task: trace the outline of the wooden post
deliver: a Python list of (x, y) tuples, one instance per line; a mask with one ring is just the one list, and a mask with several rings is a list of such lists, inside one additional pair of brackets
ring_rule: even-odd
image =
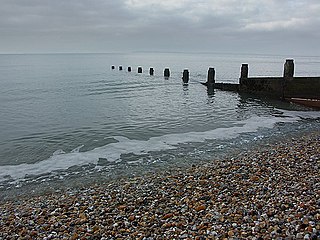
[(246, 83), (246, 79), (248, 79), (248, 70), (249, 72), (248, 64), (242, 64), (241, 69), (239, 82), (240, 84), (241, 87), (245, 81)]
[(188, 83), (189, 79), (189, 73), (188, 69), (186, 69), (183, 71), (183, 75), (182, 79), (184, 83)]
[(209, 68), (208, 72), (207, 81), (207, 85), (210, 86), (214, 85), (215, 83), (215, 69), (213, 68)]
[(151, 76), (154, 75), (154, 70), (155, 69), (151, 68), (149, 69), (149, 73)]
[(114, 64), (113, 66), (112, 64), (111, 69), (114, 70), (115, 68)]
[(121, 66), (119, 66), (119, 71), (122, 71), (123, 69), (123, 67)]
[(165, 68), (164, 71), (164, 77), (169, 78), (170, 76), (170, 72), (169, 68)]
[(138, 67), (138, 73), (142, 73), (142, 67)]
[(129, 66), (128, 68), (128, 72), (131, 72), (132, 70), (133, 69)]
[(284, 69), (283, 76), (284, 78), (289, 79), (294, 77), (294, 60), (292, 59), (286, 59), (286, 61), (284, 65)]
[(248, 68), (248, 64), (242, 64), (241, 69), (241, 73), (240, 77), (241, 79), (245, 79), (248, 78), (248, 73), (249, 69)]
[(287, 86), (288, 82), (293, 80), (294, 74), (294, 60), (292, 59), (286, 59), (286, 61), (284, 65), (283, 75), (282, 90), (282, 99), (285, 99), (286, 95)]

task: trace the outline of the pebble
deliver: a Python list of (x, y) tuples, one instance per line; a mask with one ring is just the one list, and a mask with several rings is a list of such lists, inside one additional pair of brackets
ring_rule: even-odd
[(139, 177), (124, 178), (79, 189), (68, 190), (67, 192), (59, 191), (49, 195), (18, 199), (4, 202), (0, 206), (0, 239), (154, 239), (320, 239), (320, 174), (320, 133), (309, 135), (281, 142), (253, 151), (244, 152), (231, 158), (218, 160), (185, 169), (178, 168), (171, 171)]

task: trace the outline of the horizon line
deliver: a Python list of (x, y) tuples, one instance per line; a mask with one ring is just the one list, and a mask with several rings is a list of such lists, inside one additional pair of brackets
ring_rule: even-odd
[(253, 55), (262, 56), (260, 55), (269, 56), (287, 56), (289, 55), (293, 57), (320, 57), (319, 55), (297, 54), (287, 54), (281, 53), (277, 54), (273, 53), (255, 53), (233, 52), (211, 51), (168, 51), (162, 50), (164, 51), (158, 50), (137, 50), (133, 51), (121, 52), (116, 51), (110, 52), (15, 52), (1, 53), (0, 51), (0, 55), (64, 55), (62, 54), (69, 55), (84, 55), (97, 54), (95, 55), (102, 54), (100, 55), (107, 54), (126, 54), (153, 53), (157, 53), (162, 54), (160, 53), (175, 54), (219, 54), (232, 55), (230, 54), (237, 55)]

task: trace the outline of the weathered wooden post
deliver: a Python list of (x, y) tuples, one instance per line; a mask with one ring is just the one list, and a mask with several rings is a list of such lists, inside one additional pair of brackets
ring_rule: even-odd
[(244, 85), (244, 79), (245, 81), (248, 77), (249, 67), (248, 69), (248, 64), (242, 64), (241, 68), (240, 79), (239, 84), (240, 82), (240, 87), (243, 83)]
[(170, 76), (170, 72), (169, 68), (165, 68), (164, 71), (164, 77), (169, 78)]
[(114, 64), (113, 66), (112, 64), (111, 69), (114, 70), (115, 68)]
[(152, 68), (149, 69), (149, 73), (152, 77), (154, 74), (154, 69)]
[(123, 67), (121, 66), (119, 66), (119, 71), (122, 71), (123, 69)]
[(138, 73), (142, 73), (142, 67), (138, 67)]
[(131, 72), (132, 70), (133, 69), (129, 66), (128, 68), (128, 72)]
[(288, 85), (290, 84), (289, 82), (293, 80), (294, 74), (294, 60), (292, 59), (286, 59), (286, 61), (284, 65), (283, 75), (282, 88), (282, 99), (285, 99), (287, 94), (288, 94)]
[(204, 83), (200, 83), (208, 87), (213, 88), (215, 84), (215, 69), (213, 68), (209, 68), (208, 70), (207, 81)]
[(292, 59), (286, 59), (286, 61), (284, 65), (284, 69), (283, 76), (285, 79), (289, 79), (294, 77), (294, 60)]
[(188, 69), (186, 69), (183, 71), (183, 75), (182, 79), (185, 84), (187, 84), (189, 80), (189, 73)]
[(214, 68), (210, 68), (208, 69), (207, 84), (209, 86), (213, 86), (215, 83), (215, 70)]
[(248, 73), (249, 69), (248, 68), (248, 64), (242, 64), (241, 69), (241, 73), (240, 78), (245, 78), (243, 79), (248, 78)]

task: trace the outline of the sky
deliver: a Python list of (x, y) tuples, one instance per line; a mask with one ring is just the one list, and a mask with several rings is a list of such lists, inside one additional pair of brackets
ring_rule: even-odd
[(0, 0), (0, 53), (91, 53), (150, 51), (183, 52), (259, 53), (266, 54), (275, 54), (320, 55), (320, 0)]

